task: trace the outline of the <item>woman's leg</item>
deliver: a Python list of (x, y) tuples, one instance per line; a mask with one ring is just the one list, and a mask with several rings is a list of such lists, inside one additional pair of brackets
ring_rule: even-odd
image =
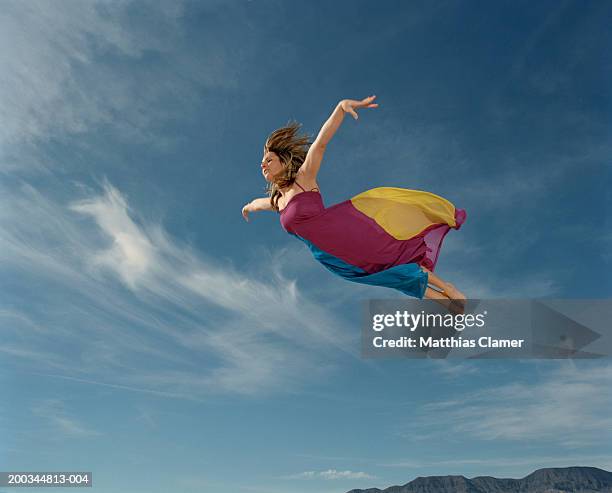
[(446, 294), (448, 298), (453, 299), (459, 300), (460, 302), (465, 303), (466, 298), (464, 294), (456, 288), (452, 284), (442, 280), (442, 279), (426, 268), (421, 266), (422, 269), (428, 273), (428, 283), (440, 289), (442, 293)]

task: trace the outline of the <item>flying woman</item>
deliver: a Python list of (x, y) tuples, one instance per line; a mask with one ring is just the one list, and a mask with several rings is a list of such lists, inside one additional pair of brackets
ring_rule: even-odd
[(359, 101), (346, 99), (339, 102), (312, 144), (307, 136), (298, 136), (299, 124), (294, 123), (273, 132), (265, 142), (261, 171), (267, 182), (267, 197), (254, 199), (243, 207), (242, 213), (247, 222), (249, 213), (262, 210), (274, 210), (279, 213), (282, 227), (290, 234), (303, 241), (310, 249), (314, 257), (330, 271), (350, 281), (392, 288), (412, 297), (434, 299), (454, 313), (464, 313), (466, 298), (462, 292), (433, 273), (443, 239), (451, 227), (458, 230), (466, 218), (466, 213), (442, 197), (429, 192), (392, 187), (380, 187), (367, 190), (349, 199), (325, 208), (316, 178), (327, 146), (348, 112), (358, 120), (357, 108), (378, 108), (374, 95)]

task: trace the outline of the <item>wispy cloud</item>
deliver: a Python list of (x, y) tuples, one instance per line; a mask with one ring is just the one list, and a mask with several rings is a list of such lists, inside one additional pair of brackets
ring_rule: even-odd
[(101, 435), (103, 434), (89, 427), (69, 414), (66, 408), (65, 402), (60, 399), (42, 399), (34, 404), (31, 410), (34, 415), (45, 420), (57, 430), (66, 435), (77, 437), (89, 437)]
[(522, 440), (534, 440), (577, 448), (589, 446), (611, 439), (612, 421), (608, 411), (612, 404), (612, 396), (600, 389), (609, 388), (612, 383), (612, 366), (604, 365), (578, 369), (569, 365), (550, 372), (533, 382), (515, 382), (507, 384), (487, 387), (461, 396), (435, 402), (422, 406), (421, 411), (408, 426), (412, 437), (420, 429), (428, 429), (427, 440), (435, 433), (436, 423), (444, 422), (449, 425), (443, 429), (447, 439), (494, 440), (498, 443)]
[(227, 391), (247, 394), (290, 387), (331, 370), (319, 361), (329, 348), (350, 355), (347, 330), (335, 314), (311, 299), (278, 269), (273, 276), (259, 277), (259, 272), (239, 272), (171, 238), (159, 224), (141, 220), (118, 189), (105, 181), (101, 195), (87, 190), (87, 196), (62, 205), (25, 183), (13, 190), (5, 189), (8, 207), (1, 212), (0, 259), (13, 272), (15, 285), (30, 286), (30, 296), (41, 309), (20, 308), (19, 298), (0, 313), (11, 328), (4, 353), (25, 362), (27, 370), (73, 378), (86, 383), (196, 398), (208, 392)]
[(355, 471), (330, 469), (322, 471), (306, 471), (299, 473), (281, 477), (284, 479), (322, 479), (327, 480), (350, 479), (370, 479), (376, 477), (361, 471), (357, 472)]
[(481, 371), (479, 365), (463, 362), (455, 362), (447, 360), (435, 360), (431, 362), (435, 362), (434, 371), (443, 376), (452, 379), (466, 376), (467, 375), (479, 373)]
[[(233, 56), (229, 56), (227, 44), (211, 33), (203, 32), (206, 43), (196, 48), (185, 42), (182, 20), (186, 10), (182, 1), (168, 3), (125, 1), (120, 2), (64, 0), (61, 8), (48, 2), (35, 0), (27, 2), (8, 0), (2, 4), (3, 15), (0, 21), (0, 58), (3, 68), (0, 78), (0, 111), (4, 122), (0, 131), (0, 171), (46, 170), (56, 166), (36, 147), (39, 142), (68, 138), (103, 128), (119, 140), (144, 143), (163, 149), (176, 138), (158, 130), (160, 124), (174, 117), (188, 119), (202, 96), (202, 90), (235, 87), (240, 65)], [(220, 3), (201, 4), (202, 10), (222, 8)], [(145, 62), (153, 53), (157, 57), (155, 65)]]
[(153, 411), (149, 409), (140, 409), (136, 420), (144, 422), (147, 426), (153, 429), (158, 429), (159, 427), (154, 415)]

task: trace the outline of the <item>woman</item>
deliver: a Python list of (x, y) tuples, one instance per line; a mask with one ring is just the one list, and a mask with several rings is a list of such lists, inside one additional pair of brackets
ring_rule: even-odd
[(327, 208), (323, 204), (317, 181), (317, 176), (327, 145), (341, 124), (346, 112), (358, 120), (357, 109), (379, 107), (374, 101), (375, 95), (359, 101), (346, 99), (339, 103), (312, 144), (307, 137), (297, 135), (300, 125), (295, 123), (277, 130), (270, 135), (265, 144), (261, 170), (267, 182), (267, 197), (254, 199), (243, 207), (242, 213), (247, 222), (250, 211), (275, 210), (280, 214), (280, 223), (287, 232), (303, 241), (311, 250), (315, 258), (331, 271), (350, 281), (393, 288), (416, 298), (435, 299), (454, 313), (464, 313), (466, 298), (463, 293), (433, 273), (442, 241), (450, 228), (459, 229), (466, 218), (465, 211), (454, 207), (448, 200), (428, 192), (391, 187), (380, 187), (368, 190), (350, 199)]

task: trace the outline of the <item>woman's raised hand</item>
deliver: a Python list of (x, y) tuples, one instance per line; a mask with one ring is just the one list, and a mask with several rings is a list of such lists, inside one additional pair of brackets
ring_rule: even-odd
[(376, 97), (377, 96), (373, 95), (360, 100), (362, 101), (346, 99), (341, 101), (341, 107), (345, 113), (350, 113), (357, 121), (358, 116), (355, 110), (362, 108), (375, 108), (379, 105), (373, 102)]

